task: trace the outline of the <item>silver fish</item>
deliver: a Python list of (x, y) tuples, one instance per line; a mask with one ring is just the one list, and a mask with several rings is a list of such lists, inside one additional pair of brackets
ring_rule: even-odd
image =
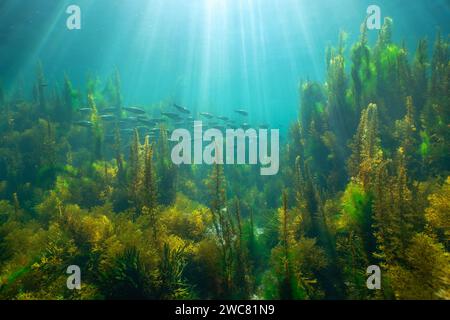
[(91, 121), (83, 120), (84, 121), (80, 121), (74, 122), (74, 124), (80, 126), (88, 128), (90, 128), (94, 125), (93, 124)]
[(244, 110), (240, 109), (239, 110), (235, 110), (235, 112), (243, 116), (248, 116), (248, 112)]
[(123, 109), (129, 112), (139, 114), (145, 114), (146, 112), (146, 111), (140, 108), (136, 107), (124, 107)]
[(100, 118), (105, 121), (112, 121), (116, 119), (117, 118), (113, 115), (107, 114), (103, 115), (100, 115)]
[(172, 112), (161, 112), (161, 114), (165, 116), (174, 120), (179, 120), (180, 118), (181, 117), (177, 114)]
[(109, 107), (102, 109), (102, 112), (109, 113), (113, 113), (117, 111), (117, 108), (113, 107)]
[(183, 113), (190, 114), (190, 111), (186, 108), (176, 104), (173, 104), (174, 107), (179, 111)]
[(205, 112), (201, 112), (200, 115), (208, 119), (212, 119), (214, 116), (212, 114)]

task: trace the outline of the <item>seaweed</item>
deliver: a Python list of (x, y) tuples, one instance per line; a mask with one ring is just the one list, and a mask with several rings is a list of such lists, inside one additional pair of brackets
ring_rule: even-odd
[[(347, 44), (345, 34), (341, 33), (337, 47), (326, 49), (326, 82), (302, 81), (299, 88), (299, 117), (289, 125), (289, 136), (283, 141), (280, 174), (269, 178), (260, 176), (258, 168), (249, 166), (176, 166), (171, 162), (169, 138), (172, 122), (146, 127), (135, 124), (144, 118), (126, 116), (127, 100), (117, 68), (103, 83), (99, 77), (88, 76), (84, 89), (75, 88), (67, 74), (55, 84), (48, 83), (42, 63), (38, 64), (30, 95), (26, 95), (26, 82), (20, 81), (8, 91), (0, 85), (0, 254), (0, 299), (391, 299), (448, 299), (448, 264), (449, 183), (450, 167), (449, 48), (448, 39), (438, 33), (430, 59), (426, 39), (419, 40), (415, 54), (411, 56), (405, 45), (393, 42), (393, 20), (387, 17), (374, 45), (370, 40), (364, 23), (357, 43)], [(78, 264), (83, 270), (82, 291), (72, 291), (65, 287), (67, 265)], [(382, 290), (368, 291), (366, 285), (366, 268), (373, 263), (383, 268)], [(167, 101), (141, 107), (153, 118), (157, 118)]]

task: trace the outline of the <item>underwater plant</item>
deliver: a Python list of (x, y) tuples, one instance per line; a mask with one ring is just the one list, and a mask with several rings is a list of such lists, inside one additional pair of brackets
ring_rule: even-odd
[[(410, 55), (408, 45), (395, 42), (393, 20), (387, 17), (374, 44), (364, 23), (359, 38), (350, 44), (345, 33), (340, 33), (337, 48), (327, 48), (324, 81), (305, 80), (300, 83), (298, 117), (285, 124), (287, 136), (281, 140), (280, 174), (268, 177), (261, 176), (259, 166), (198, 165), (186, 166), (174, 164), (171, 159), (171, 132), (181, 126), (193, 126), (196, 113), (208, 119), (208, 126), (248, 126), (254, 114), (241, 108), (233, 112), (238, 120), (180, 105), (171, 97), (149, 105), (129, 105), (128, 80), (122, 81), (118, 68), (102, 82), (100, 77), (89, 76), (83, 85), (67, 74), (54, 84), (44, 70), (44, 64), (38, 63), (29, 96), (24, 81), (0, 86), (0, 299), (449, 299), (450, 157), (449, 40), (439, 32), (431, 52), (426, 39), (418, 40), (415, 53)], [(83, 271), (82, 290), (69, 290), (66, 285), (68, 265), (78, 265)], [(366, 269), (371, 265), (378, 265), (383, 273), (381, 290), (368, 290)]]

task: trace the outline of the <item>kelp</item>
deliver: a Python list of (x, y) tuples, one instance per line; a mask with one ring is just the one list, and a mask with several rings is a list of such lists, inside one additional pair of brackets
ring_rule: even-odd
[(370, 48), (368, 45), (366, 23), (363, 23), (361, 27), (361, 31), (360, 40), (351, 48), (351, 58), (352, 64), (351, 69), (352, 89), (352, 93), (356, 109), (356, 113), (360, 112), (363, 108), (371, 102), (375, 95), (375, 87), (377, 75), (375, 66)]
[[(322, 160), (327, 157), (333, 159), (333, 164), (337, 163), (337, 155), (343, 155), (347, 163), (347, 185), (342, 196), (327, 192), (321, 196), (328, 198), (324, 210), (320, 201), (317, 211), (326, 211), (326, 230), (333, 233), (327, 237), (336, 243), (337, 256), (333, 256), (333, 250), (325, 251), (336, 259), (345, 282), (347, 296), (355, 298), (383, 297), (390, 298), (405, 298), (408, 289), (389, 285), (388, 280), (382, 282), (385, 287), (382, 293), (374, 296), (362, 289), (365, 277), (364, 265), (379, 263), (392, 277), (404, 267), (407, 259), (405, 255), (414, 236), (424, 231), (425, 226), (426, 190), (417, 190), (417, 183), (438, 177), (442, 179), (448, 176), (449, 171), (441, 161), (449, 154), (443, 150), (449, 146), (444, 137), (449, 133), (448, 127), (444, 129), (446, 111), (438, 109), (443, 105), (448, 106), (448, 95), (442, 91), (448, 83), (445, 73), (448, 63), (447, 43), (438, 34), (431, 64), (428, 62), (426, 41), (420, 39), (413, 62), (409, 63), (406, 47), (394, 44), (392, 40), (392, 19), (386, 19), (375, 47), (371, 50), (367, 40), (365, 27), (363, 26), (360, 40), (352, 47), (350, 79), (345, 74), (342, 38), (338, 50), (327, 50), (328, 79), (323, 91), (329, 97), (319, 114), (314, 100), (321, 101), (320, 95), (307, 95), (311, 87), (302, 85), (302, 99), (299, 124), (299, 137), (292, 135), (297, 147), (287, 149), (298, 154), (296, 161), (290, 160), (291, 165), (301, 173), (294, 176), (294, 182), (304, 180), (306, 176), (313, 176), (318, 181), (325, 181), (329, 183), (315, 183), (317, 189), (333, 190), (329, 182), (332, 174)], [(334, 122), (345, 123), (337, 119), (337, 109), (354, 111), (360, 120), (353, 137), (345, 137)], [(445, 297), (445, 284), (441, 282), (428, 298)], [(311, 225), (311, 218), (304, 215), (306, 206), (299, 205), (303, 225)], [(317, 143), (320, 136), (326, 147), (319, 152), (314, 152), (312, 146)], [(442, 228), (435, 228), (431, 233), (445, 243)], [(310, 197), (304, 192), (300, 192), (301, 203)], [(445, 207), (447, 200), (433, 197), (438, 200)], [(427, 267), (438, 267), (431, 262)], [(348, 112), (348, 119), (352, 119), (352, 113)], [(294, 153), (288, 159), (295, 159)], [(343, 168), (336, 167), (341, 173)], [(430, 94), (436, 95), (433, 99)]]

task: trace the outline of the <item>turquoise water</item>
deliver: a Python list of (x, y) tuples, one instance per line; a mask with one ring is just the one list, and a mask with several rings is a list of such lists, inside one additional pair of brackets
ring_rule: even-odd
[[(283, 130), (296, 117), (298, 109), (298, 84), (305, 79), (324, 81), (325, 68), (324, 52), (327, 46), (336, 44), (340, 30), (348, 33), (348, 43), (352, 43), (358, 38), (360, 26), (366, 15), (366, 9), (374, 1), (348, 0), (338, 1), (324, 0), (318, 1), (296, 0), (271, 1), (265, 0), (200, 0), (182, 1), (178, 0), (158, 1), (83, 0), (75, 1), (4, 1), (0, 2), (0, 67), (2, 79), (6, 87), (12, 87), (19, 81), (34, 75), (36, 62), (41, 59), (50, 85), (61, 81), (64, 73), (68, 74), (76, 87), (84, 87), (87, 74), (94, 74), (103, 80), (117, 68), (121, 73), (124, 103), (147, 105), (163, 102), (176, 102), (191, 109), (194, 113), (204, 111), (231, 116), (235, 108), (244, 108), (250, 112), (250, 122), (255, 124), (268, 123)], [(375, 1), (381, 8), (381, 17), (391, 16), (395, 22), (394, 40), (403, 41), (413, 53), (419, 37), (434, 39), (437, 27), (444, 28), (443, 33), (448, 34), (450, 27), (448, 20), (450, 12), (449, 1), (444, 0), (394, 1)], [(65, 23), (68, 16), (64, 11), (70, 3), (80, 5), (82, 26), (81, 30), (67, 30)], [(379, 31), (369, 31), (372, 43)]]
[[(352, 299), (450, 299), (450, 247), (448, 230), (450, 207), (450, 2), (446, 0), (324, 1), (288, 0), (167, 0), (163, 1), (113, 0), (0, 0), (0, 300), (57, 299)], [(380, 30), (359, 27), (374, 24), (373, 16), (366, 17), (369, 4), (380, 7)], [(80, 9), (80, 30), (70, 30), (76, 19), (69, 7)]]

